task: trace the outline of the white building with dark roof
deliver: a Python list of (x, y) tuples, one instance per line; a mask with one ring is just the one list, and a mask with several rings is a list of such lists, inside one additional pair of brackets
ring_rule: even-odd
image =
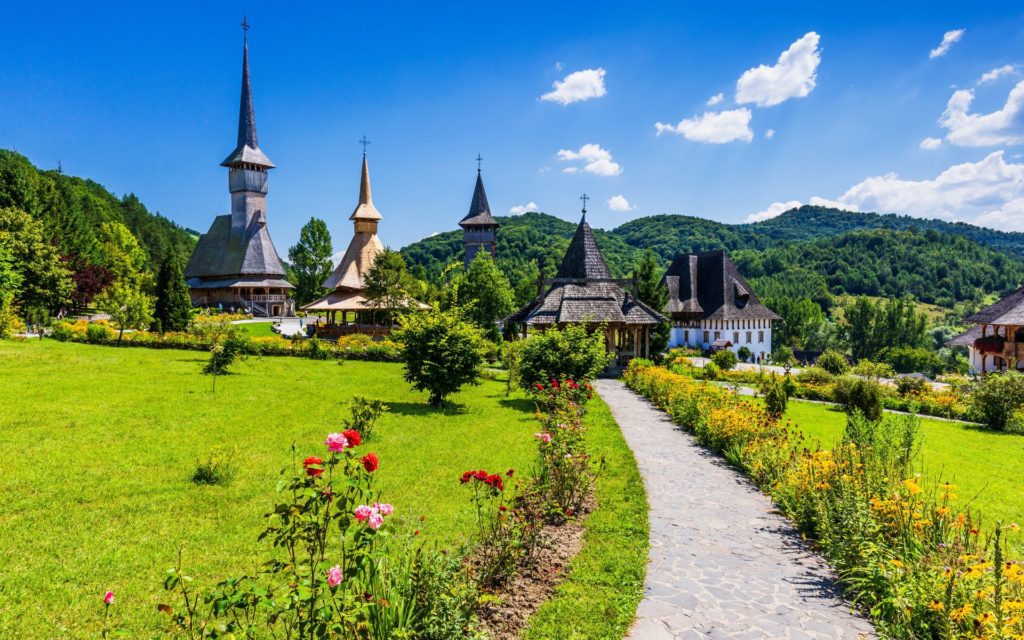
[(679, 255), (669, 267), (663, 280), (668, 292), (668, 301), (663, 310), (672, 322), (669, 347), (689, 346), (704, 350), (726, 348), (736, 351), (745, 346), (756, 359), (763, 359), (772, 353), (772, 324), (781, 317), (761, 303), (725, 251), (715, 251)]
[(997, 371), (1004, 371), (1013, 366), (1020, 370), (1024, 370), (1024, 286), (992, 305), (968, 317), (966, 321), (975, 325), (971, 329), (947, 342), (948, 346), (967, 346), (971, 366), (974, 371), (982, 373)]
[(229, 190), (231, 197), (231, 213), (216, 217), (207, 232), (201, 235), (184, 271), (193, 305), (242, 309), (261, 316), (294, 316), (294, 301), (286, 295), (293, 287), (285, 278), (285, 269), (276, 251), (267, 228), (266, 199), (268, 188), (268, 170), (276, 167), (258, 146), (246, 41), (243, 45), (242, 81), (237, 146), (220, 165), (228, 168)]

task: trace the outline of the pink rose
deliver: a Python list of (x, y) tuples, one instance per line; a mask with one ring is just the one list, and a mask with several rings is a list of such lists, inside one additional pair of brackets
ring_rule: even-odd
[(535, 433), (534, 436), (535, 438), (540, 440), (545, 443), (550, 443), (552, 438), (549, 433)]
[(103, 601), (105, 605), (113, 604), (115, 596), (114, 591), (107, 591), (104, 596)]
[(369, 516), (367, 523), (370, 528), (376, 530), (383, 524), (384, 518), (379, 512), (375, 511)]
[(327, 436), (324, 444), (327, 445), (329, 451), (336, 452), (344, 451), (349, 445), (347, 438), (341, 433), (332, 433)]
[(360, 505), (355, 509), (354, 514), (355, 518), (359, 521), (364, 521), (368, 520), (375, 511), (375, 510), (368, 506), (364, 505)]
[(394, 509), (392, 505), (388, 503), (374, 503), (374, 508), (379, 511), (382, 515), (387, 516), (391, 515), (393, 513)]
[(327, 575), (327, 582), (329, 587), (335, 587), (339, 585), (343, 579), (343, 575), (339, 565), (335, 565), (328, 570)]

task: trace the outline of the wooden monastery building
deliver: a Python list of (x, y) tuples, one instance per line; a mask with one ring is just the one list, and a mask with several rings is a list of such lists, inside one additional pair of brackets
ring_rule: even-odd
[(660, 313), (641, 302), (632, 291), (635, 280), (613, 278), (597, 244), (590, 226), (586, 221), (586, 208), (554, 279), (540, 281), (536, 298), (502, 321), (506, 327), (513, 324), (519, 327), (523, 338), (527, 337), (529, 330), (543, 331), (551, 327), (562, 327), (571, 323), (583, 323), (592, 329), (605, 325), (605, 338), (608, 351), (616, 356), (615, 365), (623, 366), (634, 357), (650, 357), (650, 330), (666, 320)]
[[(324, 296), (301, 307), (302, 311), (313, 312), (326, 319), (311, 326), (312, 332), (320, 338), (335, 339), (340, 336), (357, 333), (381, 336), (390, 332), (389, 327), (375, 322), (376, 311), (371, 303), (365, 296), (366, 278), (376, 258), (385, 249), (378, 237), (378, 224), (382, 216), (373, 204), (366, 154), (364, 150), (358, 204), (349, 218), (353, 223), (354, 234), (339, 264), (320, 286), (330, 292)], [(404, 302), (404, 306), (425, 309), (430, 307), (410, 298)]]
[(947, 346), (963, 346), (968, 348), (969, 360), (973, 370), (980, 373), (1006, 370), (1011, 367), (1024, 371), (1024, 286), (992, 305), (968, 317), (966, 321), (975, 325), (971, 329), (948, 342)]
[(662, 281), (668, 291), (668, 301), (663, 311), (672, 320), (669, 347), (689, 346), (707, 350), (727, 348), (737, 351), (742, 347), (747, 347), (755, 359), (762, 360), (771, 354), (772, 323), (781, 318), (761, 303), (724, 250), (679, 255), (669, 267)]
[(285, 278), (285, 270), (273, 244), (267, 227), (266, 196), (268, 189), (268, 170), (276, 167), (259, 147), (249, 71), (247, 41), (244, 41), (240, 108), (236, 149), (220, 164), (228, 169), (229, 191), (231, 195), (231, 213), (216, 217), (207, 232), (201, 235), (184, 271), (193, 305), (243, 310), (259, 316), (294, 316), (294, 302), (287, 294), (293, 287)]

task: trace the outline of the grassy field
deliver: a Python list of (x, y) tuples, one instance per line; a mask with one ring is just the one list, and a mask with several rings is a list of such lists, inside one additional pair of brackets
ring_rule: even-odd
[[(1024, 523), (1024, 478), (1020, 470), (1020, 462), (1024, 457), (1024, 436), (987, 431), (968, 424), (922, 418), (922, 444), (919, 469), (925, 482), (932, 485), (947, 481), (957, 485), (956, 494), (962, 504), (968, 504), (982, 513), (984, 525), (991, 525), (998, 521)], [(789, 404), (786, 417), (798, 426), (800, 431), (829, 449), (842, 435), (846, 420), (845, 414), (835, 406), (793, 400)]]
[[(426, 516), (423, 534), (441, 542), (456, 541), (473, 523), (468, 494), (458, 484), (458, 475), (468, 468), (528, 469), (535, 453), (533, 408), (523, 399), (505, 399), (502, 381), (486, 381), (453, 397), (456, 407), (437, 414), (426, 407), (424, 394), (413, 392), (401, 379), (400, 365), (352, 361), (342, 364), (290, 358), (252, 358), (236, 367), (236, 373), (219, 379), (214, 395), (210, 378), (200, 374), (204, 353), (93, 346), (48, 341), (0, 344), (0, 388), (4, 393), (0, 418), (0, 489), (5, 497), (0, 514), (0, 638), (96, 638), (103, 591), (110, 588), (118, 594), (113, 616), (130, 630), (130, 637), (150, 637), (156, 627), (161, 578), (181, 546), (188, 571), (205, 583), (248, 569), (258, 559), (256, 537), (263, 526), (262, 514), (272, 503), (279, 469), (290, 462), (292, 442), (301, 456), (322, 452), (325, 433), (340, 429), (345, 404), (355, 393), (384, 399), (390, 407), (375, 439), (363, 446), (381, 455), (377, 487), (399, 514)], [(579, 566), (588, 584), (566, 586), (576, 612), (610, 617), (618, 627), (628, 623), (638, 598), (646, 549), (646, 512), (635, 466), (614, 423), (597, 400), (591, 435), (598, 455), (608, 451), (610, 463), (599, 489), (619, 511), (627, 498), (640, 515), (611, 528), (612, 541), (624, 530), (644, 537), (617, 558), (614, 549), (594, 548), (610, 520), (601, 508), (594, 516)], [(195, 485), (189, 481), (197, 462), (214, 450), (230, 451), (238, 472), (233, 483), (225, 487)], [(598, 582), (615, 611), (589, 610), (581, 602), (602, 606), (603, 596), (589, 596), (589, 583), (607, 566), (628, 577), (631, 586), (618, 594), (613, 583)]]
[(250, 337), (272, 337), (280, 335), (273, 332), (272, 329), (273, 323), (269, 321), (265, 322), (250, 322), (238, 323), (236, 326), (240, 327)]

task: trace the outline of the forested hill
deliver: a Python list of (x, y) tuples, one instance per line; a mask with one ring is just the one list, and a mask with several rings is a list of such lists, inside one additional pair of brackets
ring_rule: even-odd
[(156, 271), (170, 255), (176, 255), (184, 262), (190, 255), (198, 234), (148, 210), (134, 194), (118, 197), (96, 182), (51, 171), (40, 170), (19, 153), (0, 149), (0, 209), (11, 208), (22, 210), (41, 223), (46, 237), (70, 263), (101, 264), (99, 232), (104, 223), (113, 222), (122, 224), (130, 231), (146, 254), (149, 270)]
[[(594, 230), (614, 276), (628, 276), (641, 252), (649, 247), (666, 263), (679, 252), (727, 248), (735, 257), (743, 273), (767, 294), (811, 298), (824, 303), (830, 294), (889, 296), (911, 295), (924, 302), (948, 305), (963, 301), (979, 303), (988, 295), (1003, 293), (1024, 283), (1024, 234), (1000, 232), (967, 225), (897, 216), (850, 212), (807, 206), (762, 223), (731, 225), (689, 216), (659, 215), (630, 221), (611, 231)], [(548, 276), (555, 271), (576, 225), (540, 212), (500, 218), (498, 264), (509, 276), (521, 299), (529, 296), (539, 260)], [(435, 281), (447, 266), (462, 260), (461, 231), (451, 231), (416, 242), (401, 251), (418, 276)]]

